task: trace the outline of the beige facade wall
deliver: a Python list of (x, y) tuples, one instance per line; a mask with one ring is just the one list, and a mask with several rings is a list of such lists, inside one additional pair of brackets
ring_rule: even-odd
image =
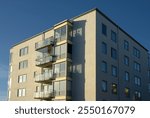
[(96, 11), (94, 11), (74, 19), (73, 22), (73, 30), (74, 34), (73, 41), (73, 66), (75, 70), (77, 70), (78, 74), (77, 76), (76, 71), (73, 77), (73, 83), (72, 81), (73, 87), (73, 93), (76, 93), (72, 95), (75, 100), (96, 100), (96, 85), (95, 87), (96, 81), (96, 47), (95, 49), (96, 41), (96, 18)]
[[(13, 47), (10, 51), (10, 53), (13, 53), (12, 59), (12, 63), (9, 65), (12, 65), (12, 72), (10, 74), (11, 83), (10, 94), (10, 99), (8, 100), (13, 100), (17, 101), (17, 100), (21, 101), (28, 100), (37, 100), (35, 99), (34, 99), (35, 89), (36, 91), (36, 86), (40, 86), (42, 84), (35, 83), (34, 72), (39, 73), (41, 73), (41, 68), (35, 66), (36, 62), (35, 61), (37, 56), (37, 52), (35, 50), (35, 43), (42, 41), (44, 35), (46, 39), (47, 38), (53, 36), (53, 30), (49, 31), (48, 30), (45, 34), (41, 34), (32, 38), (29, 40), (25, 41), (22, 43)], [(28, 67), (24, 69), (20, 69), (19, 71), (19, 62), (24, 60), (28, 60)], [(22, 83), (18, 83), (18, 76), (23, 75), (23, 74), (27, 74), (27, 81)], [(17, 89), (21, 89), (24, 88), (26, 89), (26, 94), (25, 96), (17, 97)], [(27, 55), (19, 56), (20, 49), (25, 47), (28, 46), (28, 53)]]

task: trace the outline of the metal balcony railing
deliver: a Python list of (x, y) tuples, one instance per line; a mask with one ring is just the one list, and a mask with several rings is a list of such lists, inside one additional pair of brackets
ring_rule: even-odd
[(37, 74), (35, 78), (35, 82), (49, 83), (50, 82), (54, 79), (53, 71), (52, 70), (50, 71), (39, 74)]
[(55, 97), (55, 92), (53, 91), (37, 91), (39, 92), (35, 92), (34, 98), (37, 99), (51, 99)]
[(47, 66), (53, 64), (51, 63), (55, 61), (55, 56), (47, 56), (45, 57), (41, 57), (36, 59), (36, 66)]
[(35, 49), (38, 50), (47, 46), (50, 46), (54, 45), (54, 38), (48, 38), (46, 39), (41, 41), (37, 43)]

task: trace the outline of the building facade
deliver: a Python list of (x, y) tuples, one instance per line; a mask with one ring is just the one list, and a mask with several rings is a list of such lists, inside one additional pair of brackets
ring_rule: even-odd
[(8, 100), (17, 100), (21, 101), (28, 100), (62, 100), (69, 101), (67, 100), (79, 101), (90, 100), (94, 101), (103, 100), (150, 100), (150, 79), (148, 59), (149, 59), (148, 50), (139, 43), (121, 28), (100, 11), (97, 9), (93, 9), (89, 11), (73, 18), (59, 23), (53, 26), (52, 28), (23, 41), (13, 46), (10, 51), (10, 67), (8, 91)]

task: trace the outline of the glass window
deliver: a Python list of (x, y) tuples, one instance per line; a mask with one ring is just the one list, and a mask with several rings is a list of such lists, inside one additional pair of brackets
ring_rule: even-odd
[(102, 43), (102, 52), (103, 54), (107, 54), (107, 44), (103, 42)]
[(18, 89), (17, 92), (17, 97), (25, 96), (26, 93), (26, 89)]
[(102, 23), (102, 34), (106, 36), (107, 36), (107, 26), (106, 25)]
[(112, 65), (111, 69), (112, 71), (112, 76), (117, 77), (117, 67)]
[(19, 55), (22, 56), (28, 54), (28, 47), (23, 47), (25, 48), (20, 49)]
[(129, 81), (129, 73), (126, 71), (125, 70), (124, 79), (127, 81)]
[(57, 97), (60, 93), (59, 92), (59, 81), (55, 82), (54, 83), (54, 90), (56, 94)]
[(56, 55), (58, 60), (60, 57), (60, 46), (56, 46), (55, 49), (55, 57)]
[(65, 63), (60, 63), (60, 76), (65, 76), (66, 68)]
[(111, 32), (111, 40), (115, 42), (117, 42), (116, 32), (112, 31)]
[(137, 100), (141, 100), (141, 92), (137, 91), (135, 91), (134, 95), (134, 99)]
[(117, 53), (116, 49), (112, 48), (111, 49), (111, 56), (113, 59), (117, 59)]
[(134, 63), (134, 70), (135, 70), (139, 72), (141, 71), (141, 67), (139, 63), (135, 62)]
[(129, 66), (129, 57), (128, 56), (124, 56), (124, 64), (128, 66)]
[(60, 88), (60, 95), (63, 95), (61, 96), (66, 95), (66, 81), (60, 81), (60, 86), (59, 84)]
[(73, 33), (72, 28), (72, 26), (68, 25), (68, 40), (72, 40)]
[(138, 58), (140, 58), (140, 52), (137, 48), (133, 47), (133, 55)]
[(66, 95), (66, 81), (58, 81), (54, 83), (54, 89), (56, 93), (56, 96), (62, 96)]
[(61, 77), (66, 76), (66, 63), (64, 61), (63, 63), (59, 63), (54, 65), (54, 72), (56, 76), (57, 77)]
[(58, 41), (56, 42), (63, 40), (65, 40), (67, 35), (65, 34), (67, 34), (66, 31), (67, 30), (66, 26), (67, 25), (63, 26), (60, 28), (56, 29), (54, 35), (55, 33), (55, 39)]
[(10, 53), (9, 63), (10, 62), (11, 64), (12, 61), (13, 53)]
[(134, 76), (134, 81), (135, 85), (140, 86), (141, 86), (141, 78), (140, 77)]
[(28, 60), (24, 60), (24, 61), (19, 62), (19, 69), (27, 68), (28, 66)]
[(117, 84), (113, 83), (112, 84), (112, 92), (113, 94), (117, 94)]
[(35, 78), (37, 74), (37, 71), (34, 71), (33, 77)]
[(57, 78), (57, 75), (59, 77), (60, 70), (59, 66), (61, 66), (59, 64), (55, 64), (54, 67), (54, 72)]
[(61, 37), (61, 29), (59, 28), (60, 29), (56, 29), (55, 32), (55, 39), (58, 41), (60, 41)]
[(36, 92), (40, 92), (40, 87), (38, 86), (36, 86)]
[(107, 63), (104, 61), (102, 61), (101, 66), (101, 71), (106, 73), (107, 71)]
[(130, 97), (130, 89), (129, 88), (125, 88), (124, 91), (126, 97)]
[(125, 40), (124, 41), (124, 49), (128, 51), (129, 49), (129, 42)]
[(102, 92), (107, 92), (107, 81), (102, 80), (102, 82), (101, 86)]
[(62, 26), (64, 27), (61, 27), (61, 38), (66, 38), (66, 26)]
[(68, 45), (64, 44), (60, 46), (61, 58), (65, 58), (66, 56), (66, 50), (67, 46)]
[(67, 50), (66, 52), (67, 46), (68, 45), (64, 44), (62, 45), (56, 46), (55, 49), (55, 54), (57, 57), (57, 59), (61, 59), (66, 57), (66, 54)]
[(26, 82), (27, 79), (27, 75), (25, 74), (23, 75), (18, 76), (18, 83), (21, 83)]

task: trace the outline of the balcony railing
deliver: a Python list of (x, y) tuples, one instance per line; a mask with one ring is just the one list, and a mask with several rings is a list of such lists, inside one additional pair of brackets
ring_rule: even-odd
[(43, 67), (44, 65), (44, 67), (47, 66), (51, 65), (53, 61), (54, 63), (55, 59), (56, 61), (55, 56), (54, 56), (50, 55), (52, 56), (41, 57), (36, 59), (36, 66), (38, 66)]
[(52, 46), (54, 43), (54, 38), (48, 38), (46, 39), (41, 41), (37, 43), (35, 48), (37, 49), (35, 50), (38, 50), (47, 46)]
[(53, 72), (52, 70), (50, 71), (36, 75), (35, 79), (35, 83), (36, 82), (49, 83), (50, 82), (54, 79)]
[(35, 92), (35, 94), (34, 98), (37, 99), (46, 99), (44, 100), (48, 99), (51, 99), (55, 97), (55, 92), (53, 91), (37, 91), (39, 92)]

